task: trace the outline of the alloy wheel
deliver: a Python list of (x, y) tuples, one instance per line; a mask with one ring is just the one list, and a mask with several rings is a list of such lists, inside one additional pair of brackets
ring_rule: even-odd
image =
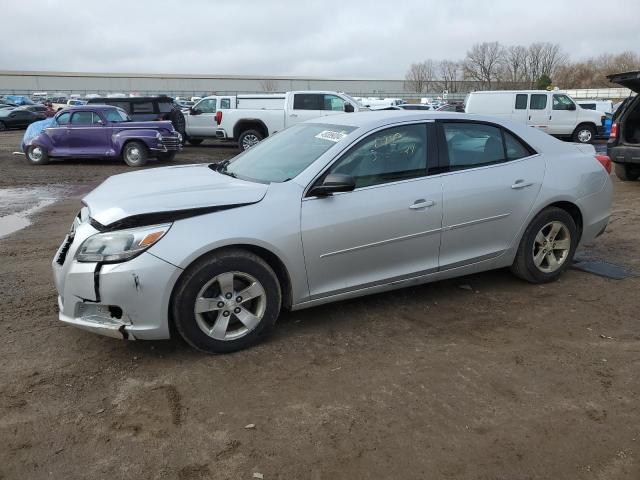
[(197, 324), (205, 334), (215, 339), (225, 341), (237, 339), (244, 336), (257, 327), (265, 313), (267, 302), (266, 292), (261, 283), (253, 276), (243, 272), (234, 271), (220, 274), (208, 281), (197, 294), (194, 309)]
[(242, 140), (242, 146), (243, 150), (249, 149), (250, 148), (256, 145), (260, 140), (256, 135), (250, 134), (245, 136)]
[(588, 129), (584, 129), (579, 131), (577, 136), (579, 141), (582, 143), (586, 143), (590, 142), (592, 138), (592, 134), (590, 130)]
[(564, 223), (557, 221), (553, 221), (548, 223), (540, 229), (535, 238), (532, 251), (533, 259), (534, 263), (539, 270), (545, 273), (553, 273), (563, 265), (567, 258), (571, 249), (571, 236), (568, 228)]

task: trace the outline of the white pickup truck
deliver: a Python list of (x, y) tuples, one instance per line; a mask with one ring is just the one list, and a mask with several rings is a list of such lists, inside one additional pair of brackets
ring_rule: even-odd
[(223, 111), (235, 107), (236, 101), (236, 97), (227, 95), (212, 95), (201, 99), (196, 103), (187, 111), (183, 112), (185, 117), (185, 127), (186, 139), (190, 144), (197, 145), (203, 142), (204, 139), (211, 139), (215, 138), (215, 132), (218, 126), (216, 119), (216, 111)]
[(217, 110), (216, 117), (217, 127), (214, 134), (217, 139), (237, 142), (241, 150), (246, 150), (265, 138), (291, 125), (310, 119), (340, 113), (367, 110), (354, 99), (344, 93), (325, 91), (296, 91), (283, 94), (267, 95), (238, 95), (236, 99), (236, 108), (225, 110)]

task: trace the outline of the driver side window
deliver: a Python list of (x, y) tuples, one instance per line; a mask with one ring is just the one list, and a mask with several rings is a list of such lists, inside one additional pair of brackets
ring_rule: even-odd
[(194, 108), (194, 109), (199, 111), (202, 113), (215, 113), (216, 111), (216, 99), (207, 99), (200, 101)]
[(331, 167), (328, 173), (346, 174), (354, 177), (357, 188), (393, 182), (427, 175), (427, 155), (426, 151), (427, 133), (427, 128), (425, 124), (415, 124), (391, 128), (376, 132), (362, 140)]
[(69, 124), (70, 117), (70, 113), (68, 112), (60, 114), (57, 118), (55, 122), (59, 125), (65, 125)]

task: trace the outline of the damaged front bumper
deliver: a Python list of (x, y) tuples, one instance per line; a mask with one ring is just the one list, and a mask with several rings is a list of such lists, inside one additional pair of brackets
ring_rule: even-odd
[(135, 339), (165, 339), (170, 338), (168, 315), (171, 290), (182, 270), (175, 266), (149, 253), (145, 252), (130, 260), (122, 263), (107, 264), (76, 262), (74, 253), (82, 242), (97, 231), (88, 223), (78, 224), (71, 241), (67, 238), (56, 254), (52, 263), (55, 283), (58, 292), (59, 318), (63, 322), (91, 332), (116, 338)]

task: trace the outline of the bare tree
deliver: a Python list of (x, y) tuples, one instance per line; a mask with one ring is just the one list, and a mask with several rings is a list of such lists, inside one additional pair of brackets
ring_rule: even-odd
[(505, 49), (504, 68), (504, 79), (509, 82), (514, 83), (519, 83), (527, 80), (527, 60), (528, 52), (526, 47), (522, 46), (511, 46)]
[(537, 42), (530, 45), (528, 49), (527, 64), (527, 79), (532, 86), (542, 75), (548, 75), (552, 79), (558, 66), (567, 61), (567, 57), (561, 50), (560, 45), (544, 42)]
[(464, 63), (464, 72), (466, 77), (476, 81), (481, 87), (490, 89), (494, 83), (498, 80), (504, 57), (504, 48), (497, 42), (486, 42), (479, 44), (475, 44), (467, 54)]
[(265, 79), (260, 82), (261, 87), (264, 92), (277, 92), (278, 90), (278, 83), (276, 80), (272, 79)]
[(428, 90), (429, 87), (435, 76), (435, 68), (433, 60), (427, 60), (422, 62), (412, 64), (405, 75), (405, 89), (412, 92), (421, 93)]
[(446, 90), (451, 93), (456, 93), (458, 90), (459, 82), (461, 78), (461, 70), (462, 70), (460, 62), (448, 60), (442, 60), (439, 64), (439, 72), (443, 90)]

